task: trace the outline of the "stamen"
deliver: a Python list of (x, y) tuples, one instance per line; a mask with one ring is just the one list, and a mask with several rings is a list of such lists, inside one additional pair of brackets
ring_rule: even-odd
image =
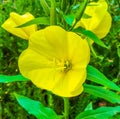
[(66, 60), (68, 61), (65, 61), (64, 66), (64, 68), (65, 66), (64, 71), (67, 72), (72, 68), (72, 63), (71, 65), (70, 61)]
[(58, 61), (57, 59), (53, 59), (53, 65), (54, 63), (53, 67), (54, 71), (61, 70), (61, 71), (66, 73), (67, 72), (72, 68), (72, 65), (69, 60), (63, 61), (65, 60)]
[(53, 67), (54, 71), (59, 70), (63, 71), (65, 67), (64, 65), (63, 67), (63, 63), (54, 58), (53, 61), (54, 66)]

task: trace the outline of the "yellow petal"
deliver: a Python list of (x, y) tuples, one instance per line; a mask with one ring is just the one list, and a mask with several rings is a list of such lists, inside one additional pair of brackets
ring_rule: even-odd
[[(72, 63), (82, 62), (83, 63), (84, 61), (86, 65), (89, 61), (90, 52), (89, 47), (86, 41), (86, 40), (83, 39), (78, 35), (73, 32), (68, 32), (61, 28), (62, 27), (54, 26), (50, 26), (44, 29), (45, 30), (40, 30), (31, 35), (30, 39), (29, 48), (30, 48), (35, 51), (38, 52), (46, 57), (54, 59), (54, 58), (61, 59), (67, 59), (72, 60)], [(86, 52), (86, 56), (84, 53), (85, 52)], [(83, 50), (81, 50), (82, 48)], [(75, 52), (76, 51), (78, 52)], [(84, 60), (85, 59), (87, 60)], [(83, 51), (84, 50), (84, 52)]]
[(26, 77), (30, 79), (31, 79), (31, 80), (36, 86), (41, 88), (50, 90), (53, 86), (52, 87), (53, 82), (53, 78), (50, 77), (53, 77), (54, 73), (54, 71), (52, 67), (53, 67), (54, 62), (50, 60), (36, 52), (32, 51), (34, 50), (28, 49), (26, 51), (25, 49), (19, 58), (19, 68), (21, 73)]
[(78, 71), (78, 69), (69, 71), (68, 73), (60, 75), (56, 75), (56, 80), (58, 81), (52, 90), (53, 93), (63, 97), (71, 97), (79, 95), (83, 90), (82, 84), (83, 84), (86, 78), (86, 70), (84, 69), (80, 69), (80, 67)]
[(68, 44), (67, 48), (68, 46), (68, 58), (71, 62), (73, 65), (77, 64), (79, 63), (82, 67), (86, 67), (86, 63), (87, 65), (90, 59), (90, 50), (88, 44), (85, 39), (83, 39), (78, 35), (72, 32), (68, 32), (67, 37), (68, 41), (67, 45)]
[[(19, 60), (19, 67), (20, 71), (23, 75), (31, 80), (37, 87), (51, 91), (55, 94), (61, 96), (66, 97), (70, 97), (78, 95), (82, 92), (83, 88), (82, 85), (86, 78), (86, 67), (89, 61), (90, 57), (90, 51), (86, 40), (82, 40), (81, 37), (76, 34), (72, 32), (68, 32), (58, 26), (50, 26), (42, 30), (40, 30), (34, 33), (30, 36), (29, 45), (27, 49), (20, 55)], [(72, 66), (69, 70), (65, 71), (65, 63), (66, 61), (70, 62)]]
[(83, 90), (82, 84), (83, 84), (86, 78), (86, 70), (81, 68), (80, 67), (70, 71), (69, 72), (65, 74), (65, 73), (60, 71), (60, 70), (55, 71), (53, 67), (53, 61), (46, 59), (37, 53), (29, 49), (26, 49), (21, 55), (19, 59), (19, 65), (20, 71), (23, 75), (31, 80), (37, 87), (51, 91), (55, 94), (64, 97), (71, 97), (79, 95)]
[(30, 48), (35, 51), (38, 52), (46, 57), (54, 59), (55, 58), (64, 58), (66, 54), (67, 48), (66, 41), (67, 43), (67, 32), (63, 29), (61, 27), (55, 26), (50, 26), (42, 30), (40, 30), (31, 35), (30, 39), (29, 48)]
[(34, 17), (32, 14), (28, 13), (24, 14), (25, 15), (20, 15), (14, 12), (12, 12), (11, 11), (10, 16), (2, 25), (3, 28), (9, 32), (15, 35), (24, 39), (29, 39), (29, 36), (36, 31), (37, 27), (36, 25), (33, 25), (21, 28), (15, 28), (18, 26), (25, 23), (26, 22), (31, 20), (35, 18)]
[[(85, 18), (83, 17), (76, 25), (76, 27), (79, 27), (80, 26), (88, 30), (90, 30), (96, 34), (99, 38), (103, 38), (109, 31), (111, 26), (111, 17), (108, 12), (107, 10), (108, 6), (105, 0), (100, 0), (97, 2), (91, 2), (90, 5), (87, 6), (85, 10), (85, 14), (90, 15), (88, 16), (92, 16), (89, 18)], [(107, 22), (107, 26), (106, 24)], [(102, 34), (101, 32), (102, 30)]]
[(104, 0), (104, 2), (98, 1), (100, 2), (96, 2), (98, 3), (93, 2), (89, 5), (87, 6), (85, 10), (85, 14), (89, 15), (90, 16), (92, 17), (90, 18), (83, 18), (78, 22), (77, 26), (81, 25), (82, 26), (86, 29), (90, 30), (96, 28), (99, 24), (103, 18), (105, 13), (106, 13), (107, 9), (107, 4)]
[(93, 30), (94, 33), (101, 39), (106, 36), (109, 32), (111, 27), (112, 22), (112, 18), (108, 12), (107, 11), (104, 17), (99, 24), (98, 27), (97, 27), (94, 29)]

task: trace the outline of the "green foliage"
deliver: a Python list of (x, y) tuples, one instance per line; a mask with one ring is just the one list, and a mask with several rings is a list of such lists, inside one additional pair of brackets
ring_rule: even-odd
[(117, 52), (119, 59), (120, 57), (120, 45), (118, 45), (117, 48)]
[(21, 95), (19, 95), (15, 93), (15, 96), (18, 102), (28, 113), (33, 115), (38, 119), (61, 119), (59, 115), (58, 117), (55, 112), (51, 109), (43, 106), (42, 103), (39, 102), (26, 97)]
[(93, 110), (92, 103), (91, 101), (87, 106), (84, 111), (91, 110)]
[(50, 15), (50, 10), (48, 9), (50, 9), (46, 1), (47, 0), (40, 0), (40, 3), (47, 17), (48, 16)]
[(102, 98), (112, 103), (120, 103), (120, 95), (119, 95), (112, 91), (106, 90), (105, 88), (98, 86), (91, 85), (87, 84), (84, 84), (84, 92), (94, 95), (94, 96)]
[(87, 80), (93, 81), (94, 82), (98, 84), (100, 84), (106, 87), (107, 88), (112, 89), (118, 91), (120, 91), (120, 88), (113, 82), (106, 78), (108, 77), (104, 76), (104, 74), (103, 74), (98, 70), (92, 66), (88, 65), (87, 70)]
[[(110, 32), (104, 39), (100, 40), (90, 31), (82, 29), (77, 29), (77, 32), (88, 37), (88, 38), (93, 40), (96, 44), (93, 44), (95, 51), (99, 57), (95, 57), (91, 56), (91, 64), (87, 68), (87, 80), (84, 86), (85, 90), (82, 95), (70, 99), (71, 108), (70, 111), (71, 112), (70, 119), (74, 119), (77, 113), (81, 113), (75, 118), (77, 119), (81, 118), (81, 119), (85, 116), (89, 114), (91, 116), (83, 119), (94, 119), (94, 115), (95, 117), (97, 112), (99, 116), (97, 119), (101, 118), (106, 119), (109, 117), (111, 117), (110, 119), (120, 119), (120, 114), (114, 115), (114, 114), (118, 113), (120, 109), (119, 108), (116, 103), (120, 103), (120, 98), (119, 94), (120, 88), (119, 89), (120, 83), (120, 26), (120, 4), (119, 0), (110, 0), (106, 2), (108, 2), (109, 6), (109, 11), (112, 15), (113, 21), (112, 27)], [(14, 82), (17, 81), (27, 80), (22, 77), (19, 73), (17, 61), (20, 54), (27, 46), (28, 42), (12, 35), (4, 30), (0, 26), (0, 75), (0, 81), (6, 84), (0, 84), (0, 109), (2, 110), (0, 113), (0, 117), (3, 117), (5, 119), (35, 119), (35, 117), (26, 113), (16, 102), (12, 93), (15, 91), (21, 94), (31, 98), (35, 100), (40, 100), (41, 103), (37, 102), (37, 108), (40, 103), (45, 110), (45, 111), (50, 109), (45, 107), (41, 104), (42, 102), (45, 106), (49, 106), (49, 99), (47, 93), (43, 89), (43, 91), (37, 88), (30, 82)], [(5, 2), (2, 0), (0, 3), (0, 25), (9, 17), (9, 13), (13, 11), (22, 14), (29, 12), (33, 14), (37, 18), (23, 25), (38, 24), (38, 27), (49, 25), (49, 20), (48, 18), (50, 14), (50, 7), (49, 0), (43, 0), (48, 3), (47, 10), (43, 9), (44, 8), (41, 4), (41, 0), (10, 0)], [(68, 25), (71, 26), (74, 22), (74, 18), (73, 14), (77, 11), (80, 6), (80, 0), (72, 0), (68, 3), (64, 0), (60, 0), (63, 1), (59, 3), (59, 0), (56, 0), (56, 4), (57, 8), (56, 8), (58, 19), (58, 24), (64, 27), (65, 25), (68, 30)], [(54, 101), (53, 108), (58, 114), (62, 114), (63, 106), (63, 102), (59, 97), (52, 95)], [(93, 102), (93, 111), (91, 106), (84, 111), (87, 104), (92, 101)], [(107, 107), (103, 107), (97, 108), (100, 106), (99, 103), (105, 101)], [(29, 99), (20, 95), (21, 99), (17, 94), (19, 102), (23, 98), (29, 100)], [(89, 18), (92, 16), (85, 14), (81, 14), (85, 18)], [(53, 116), (56, 115), (52, 110)], [(106, 48), (108, 49), (102, 49), (102, 47)], [(101, 74), (102, 71), (105, 75)], [(99, 86), (93, 86), (97, 84)], [(61, 10), (58, 12), (57, 10)], [(96, 70), (99, 69), (100, 71)], [(16, 76), (9, 76), (14, 75)], [(31, 113), (31, 111), (28, 112)], [(104, 117), (101, 116), (104, 115)]]
[(104, 119), (108, 119), (114, 115), (118, 113), (120, 113), (120, 106), (115, 106), (117, 107), (101, 107), (94, 110), (89, 110), (85, 111), (78, 115), (75, 119), (102, 119), (100, 118)]
[(78, 9), (78, 10), (75, 15), (76, 21), (79, 21), (82, 17), (84, 13), (84, 11), (88, 3), (88, 0), (84, 0), (80, 5)]
[(63, 17), (67, 24), (71, 26), (73, 25), (73, 22), (75, 18), (73, 14), (67, 15), (63, 14)]
[(72, 30), (75, 31), (77, 33), (78, 33), (82, 34), (86, 36), (90, 39), (91, 39), (97, 44), (105, 48), (109, 48), (95, 35), (95, 34), (89, 30), (86, 30), (82, 28), (77, 28)]
[(8, 76), (6, 75), (0, 75), (0, 83), (8, 83), (16, 81), (27, 81), (29, 80), (21, 75)]
[(39, 25), (37, 24), (44, 25), (50, 25), (49, 21), (49, 17), (38, 17), (40, 18), (36, 18), (25, 23), (19, 26), (18, 27), (18, 28), (23, 27), (29, 26), (35, 24)]

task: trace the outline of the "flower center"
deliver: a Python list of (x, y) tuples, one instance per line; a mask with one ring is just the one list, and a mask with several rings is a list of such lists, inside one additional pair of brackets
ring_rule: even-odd
[(64, 72), (67, 72), (72, 69), (72, 65), (70, 61), (69, 62), (68, 60), (64, 62)]

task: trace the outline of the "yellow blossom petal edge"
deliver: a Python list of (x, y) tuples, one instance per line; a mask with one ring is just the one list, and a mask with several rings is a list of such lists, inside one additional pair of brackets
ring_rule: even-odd
[(10, 16), (2, 25), (2, 29), (3, 28), (9, 32), (17, 36), (27, 40), (29, 39), (29, 36), (37, 30), (37, 26), (35, 25), (31, 25), (26, 27), (20, 28), (15, 28), (18, 26), (25, 23), (26, 22), (30, 21), (30, 20), (34, 19), (34, 16), (32, 14), (28, 13), (24, 14), (25, 15), (20, 15), (14, 12), (12, 12), (11, 11)]
[(66, 97), (71, 97), (79, 95), (83, 91), (83, 87), (82, 85), (84, 82), (86, 78), (86, 68), (89, 62), (90, 58), (90, 50), (86, 40), (83, 39), (78, 35), (73, 32), (68, 32), (66, 31), (62, 28), (58, 26), (49, 26), (45, 28), (45, 29), (37, 31), (30, 36), (29, 44), (28, 48), (24, 51), (22, 53), (19, 58), (19, 68), (22, 75), (28, 78), (39, 88), (48, 90), (59, 96)]
[(96, 26), (96, 28), (92, 30), (100, 39), (104, 38), (109, 32), (112, 24), (112, 19), (109, 13), (107, 11), (104, 17), (99, 24), (97, 28)]
[(105, 0), (100, 0), (97, 2), (91, 2), (90, 5), (87, 6), (85, 10), (85, 14), (89, 15), (91, 17), (89, 18), (85, 18), (83, 17), (76, 25), (76, 27), (79, 27), (80, 26), (88, 30), (90, 30), (96, 34), (100, 39), (106, 36), (110, 29), (112, 21), (112, 19), (110, 15), (107, 10), (108, 6)]

